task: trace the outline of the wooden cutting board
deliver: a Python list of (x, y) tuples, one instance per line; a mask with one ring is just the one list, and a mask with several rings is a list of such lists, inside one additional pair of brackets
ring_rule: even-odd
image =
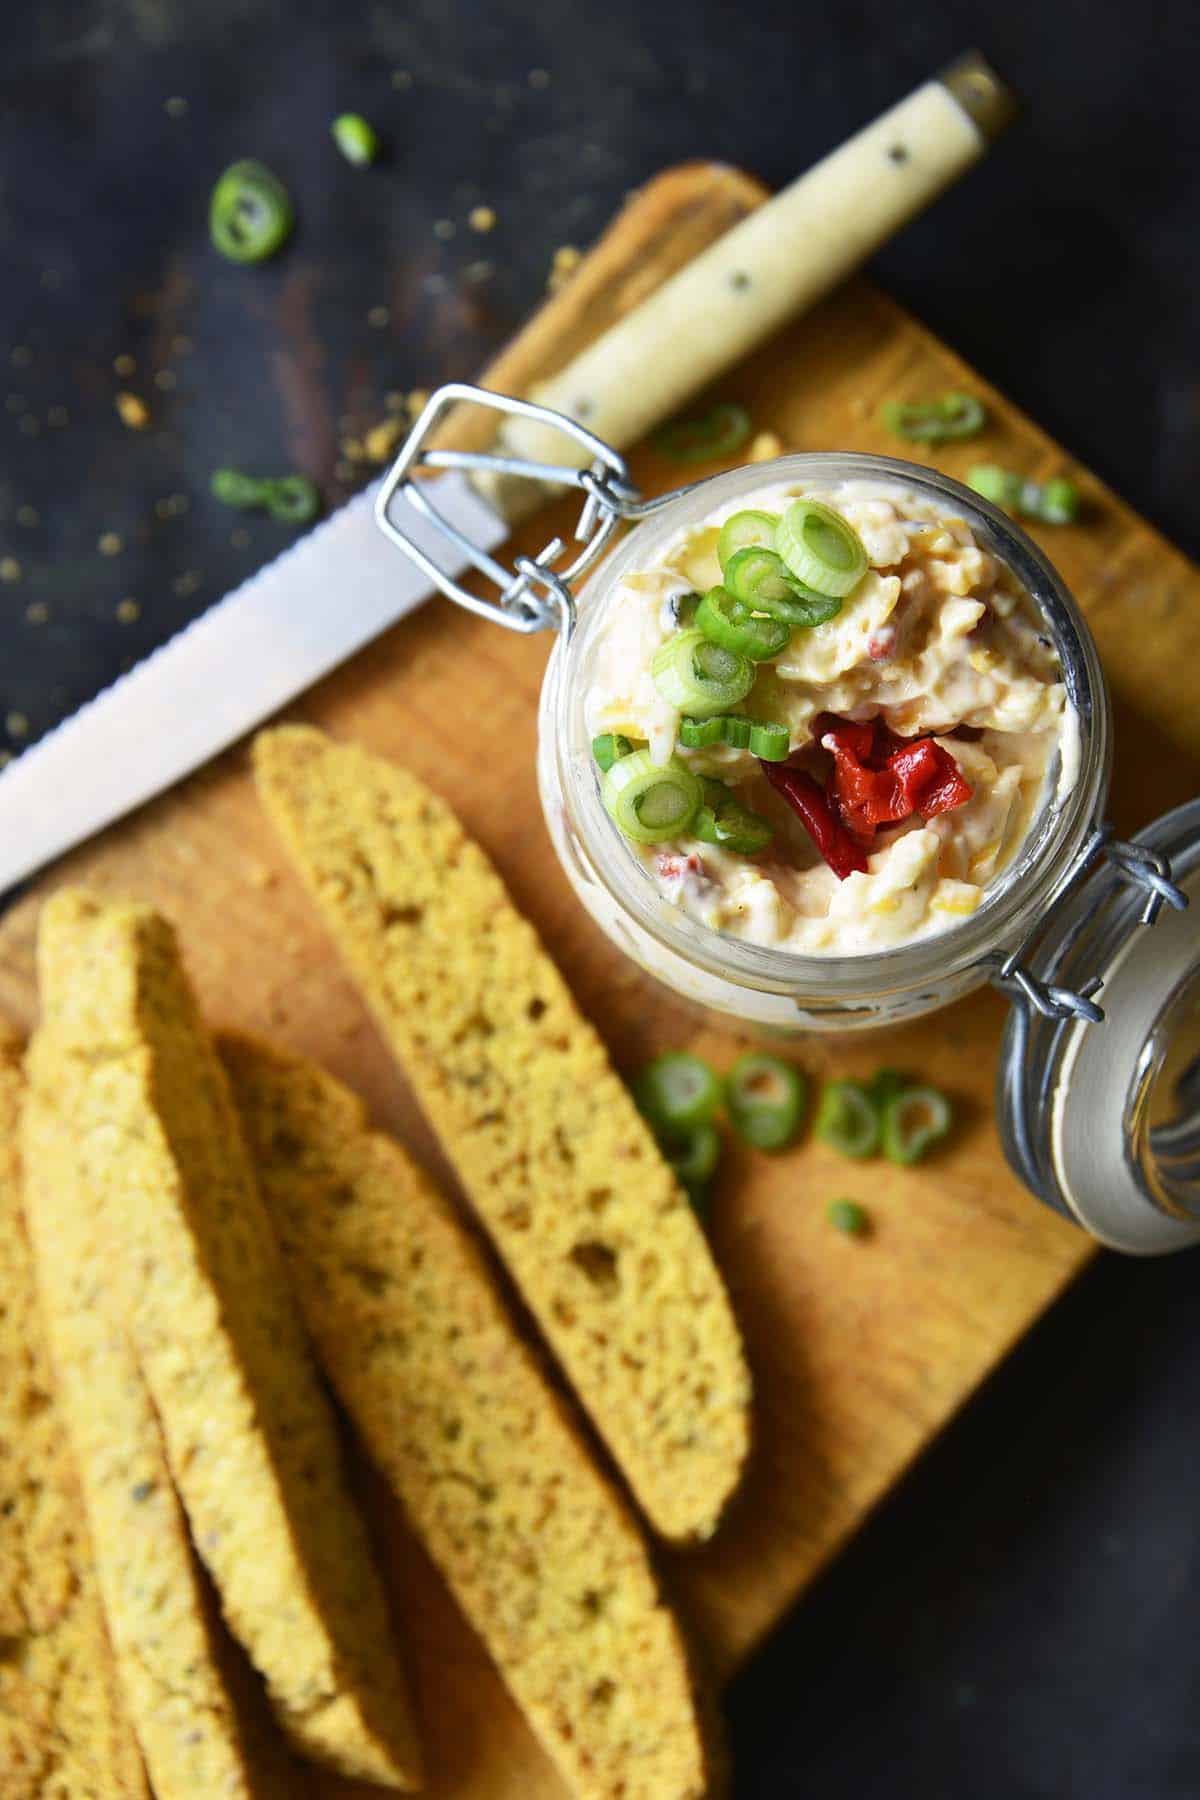
[[(716, 1201), (712, 1238), (747, 1338), (757, 1382), (758, 1457), (728, 1524), (704, 1552), (663, 1558), (666, 1577), (721, 1677), (741, 1662), (980, 1381), (1093, 1254), (1086, 1240), (1028, 1196), (1004, 1165), (992, 1120), (992, 1081), (1004, 1002), (986, 992), (916, 1026), (848, 1046), (809, 1041), (794, 1052), (812, 1074), (869, 1072), (884, 1061), (928, 1076), (954, 1094), (962, 1124), (944, 1154), (917, 1172), (848, 1164), (810, 1142), (777, 1161), (732, 1149)], [(1200, 573), (929, 334), (870, 286), (854, 282), (721, 384), (790, 449), (895, 450), (876, 422), (882, 401), (964, 388), (984, 396), (992, 416), (987, 436), (936, 458), (953, 475), (983, 456), (1039, 475), (1069, 470), (1082, 486), (1089, 508), (1080, 525), (1041, 534), (1096, 631), (1115, 697), (1118, 729), (1114, 815), (1131, 830), (1200, 787), (1200, 722), (1184, 672), (1200, 666)], [(446, 796), (494, 858), (626, 1071), (665, 1046), (691, 1046), (724, 1066), (743, 1040), (708, 1024), (619, 958), (575, 902), (544, 834), (534, 783), (535, 704), (549, 642), (505, 633), (440, 602), (426, 606), (306, 697), (292, 713), (408, 764)], [(59, 867), (0, 921), (0, 1009), (28, 1027), (36, 1016), (32, 956), (38, 902), (66, 879), (149, 898), (178, 922), (193, 975), (212, 1020), (270, 1033), (317, 1058), (365, 1094), (379, 1119), (450, 1180), (446, 1167), (256, 810), (243, 746)], [(364, 1474), (413, 1656), (437, 1800), (554, 1800), (564, 1792), (430, 1567), (371, 1478)], [(700, 164), (667, 173), (635, 199), (573, 279), (491, 373), (495, 385), (518, 389), (551, 369), (761, 198), (761, 189), (736, 171)], [(843, 1239), (824, 1222), (826, 1202), (845, 1193), (869, 1204), (876, 1230), (868, 1242)], [(636, 479), (650, 491), (673, 486), (679, 473), (645, 448), (632, 458)], [(514, 542), (528, 552), (574, 516), (563, 506), (522, 528)]]

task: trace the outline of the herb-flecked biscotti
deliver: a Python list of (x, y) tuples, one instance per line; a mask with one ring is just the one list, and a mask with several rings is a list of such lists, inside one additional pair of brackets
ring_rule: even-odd
[(63, 890), (43, 908), (37, 945), (43, 1020), (30, 1054), (30, 1077), (40, 1106), (72, 1145), (79, 1183), (90, 1191), (110, 1249), (123, 1318), (162, 1427), (169, 1465), (199, 1553), (215, 1581), (227, 1622), (264, 1678), (275, 1714), (296, 1747), (343, 1772), (397, 1787), (417, 1786), (419, 1763), (409, 1708), (377, 1570), (347, 1485), (332, 1413), (321, 1388), (237, 1122), (223, 1069), (201, 1023), (170, 926), (149, 908)]
[[(81, 1166), (75, 1136), (64, 1120), (60, 1093), (47, 1103), (47, 1083), (35, 1075), (25, 1113), (22, 1138), (25, 1204), (59, 1399), (79, 1471), (97, 1574), (129, 1711), (157, 1800), (250, 1800), (305, 1791), (266, 1720), (252, 1718), (248, 1678), (239, 1683), (233, 1646), (220, 1634), (209, 1594), (201, 1582), (183, 1510), (173, 1486), (159, 1424), (112, 1291), (113, 1255)], [(35, 1071), (43, 1053), (35, 1047), (30, 1060)]]
[(706, 1792), (706, 1758), (680, 1633), (657, 1591), (644, 1544), (625, 1504), (596, 1468), (580, 1436), (517, 1335), (477, 1249), (442, 1197), (396, 1143), (370, 1131), (359, 1099), (312, 1064), (233, 1036), (218, 1041), (261, 1183), (310, 1333), (347, 1410), (572, 1792), (588, 1800), (689, 1800)]
[(612, 1066), (529, 923), (515, 910), (496, 871), (447, 806), (418, 780), (389, 763), (302, 726), (260, 733), (254, 750), (259, 793), (452, 1161), (471, 1200), (570, 1380), (655, 1528), (674, 1541), (710, 1535), (740, 1474), (748, 1448), (750, 1387), (738, 1330), (704, 1235)]
[(126, 1708), (106, 1623), (67, 1435), (53, 1396), (53, 1377), (42, 1329), (32, 1259), (21, 1209), (18, 1121), (23, 1089), (19, 1041), (7, 1026), (0, 1022), (0, 1792), (6, 1800), (150, 1800), (145, 1770)]

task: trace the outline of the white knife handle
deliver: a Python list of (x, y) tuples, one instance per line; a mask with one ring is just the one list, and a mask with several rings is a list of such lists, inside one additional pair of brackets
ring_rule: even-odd
[[(978, 159), (1015, 110), (1012, 97), (981, 57), (971, 54), (900, 102), (718, 240), (528, 397), (576, 419), (619, 450), (637, 441), (721, 372), (830, 290)], [(535, 461), (568, 461), (571, 447), (561, 436), (529, 421), (513, 420), (503, 429), (504, 446)]]

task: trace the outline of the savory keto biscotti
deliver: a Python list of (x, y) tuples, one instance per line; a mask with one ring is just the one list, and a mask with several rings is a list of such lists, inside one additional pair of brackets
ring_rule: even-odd
[(32, 1259), (21, 1209), (18, 1121), (23, 1086), (18, 1039), (8, 1026), (0, 1022), (0, 1792), (6, 1800), (149, 1800), (150, 1792), (138, 1744), (128, 1715), (93, 1567), (90, 1540), (65, 1428), (53, 1396), (53, 1376), (43, 1334)]
[(256, 1717), (250, 1670), (236, 1667), (234, 1646), (221, 1633), (211, 1597), (200, 1576), (182, 1507), (172, 1482), (162, 1432), (113, 1294), (113, 1253), (82, 1169), (75, 1136), (64, 1127), (59, 1102), (47, 1106), (44, 1089), (35, 1083), (25, 1109), (22, 1138), (25, 1204), (57, 1390), (78, 1468), (98, 1578), (129, 1712), (157, 1800), (280, 1800), (308, 1790), (265, 1717)]
[(395, 1142), (368, 1130), (364, 1106), (347, 1089), (311, 1064), (239, 1037), (218, 1040), (260, 1181), (309, 1330), (339, 1396), (543, 1744), (580, 1800), (692, 1800), (706, 1792), (706, 1756), (682, 1640), (656, 1585), (644, 1543), (625, 1503), (595, 1467), (586, 1446), (511, 1323), (478, 1250), (443, 1198)]
[(168, 1463), (199, 1554), (214, 1580), (228, 1624), (264, 1678), (275, 1714), (296, 1747), (345, 1773), (399, 1788), (418, 1785), (419, 1762), (409, 1707), (379, 1576), (347, 1484), (334, 1420), (319, 1381), (239, 1128), (222, 1067), (200, 1020), (170, 926), (149, 908), (68, 890), (54, 896), (42, 911), (37, 952), (43, 1017), (28, 1062), (38, 1114), (73, 1155), (76, 1181), (89, 1193), (106, 1241), (124, 1322), (162, 1428)]
[(515, 909), (496, 871), (447, 806), (411, 774), (355, 747), (339, 745), (309, 727), (282, 727), (259, 734), (254, 751), (259, 793), (490, 1234), (572, 1384), (656, 1530), (676, 1541), (709, 1536), (740, 1474), (748, 1448), (750, 1386), (738, 1330), (706, 1238), (619, 1078), (530, 924)]

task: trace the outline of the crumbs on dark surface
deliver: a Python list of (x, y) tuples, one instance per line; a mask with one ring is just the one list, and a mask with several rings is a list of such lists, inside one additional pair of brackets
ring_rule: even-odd
[(889, 161), (897, 165), (903, 165), (909, 158), (909, 151), (903, 144), (897, 143), (889, 147), (887, 154)]

